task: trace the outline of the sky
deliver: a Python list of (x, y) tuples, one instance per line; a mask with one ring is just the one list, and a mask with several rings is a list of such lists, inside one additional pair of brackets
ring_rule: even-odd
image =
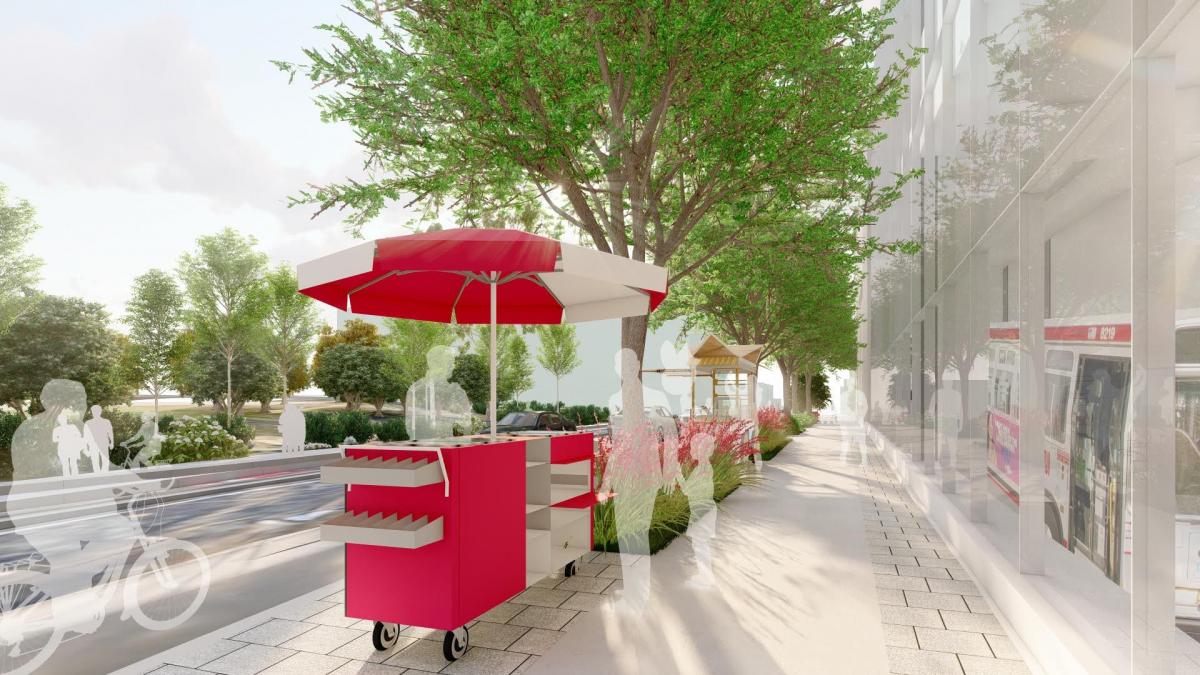
[[(291, 85), (271, 60), (303, 62), (302, 48), (327, 46), (329, 38), (314, 26), (350, 19), (337, 2), (308, 0), (269, 2), (126, 0), (102, 3), (0, 3), (0, 181), (9, 187), (9, 199), (26, 199), (35, 206), (40, 227), (29, 250), (44, 261), (40, 290), (102, 303), (118, 323), (135, 277), (154, 267), (170, 271), (199, 236), (230, 227), (255, 237), (273, 263), (295, 264), (355, 244), (336, 212), (314, 218), (311, 206), (287, 207), (288, 197), (307, 186), (362, 176), (362, 154), (348, 125), (321, 123), (310, 84), (299, 80)], [(363, 229), (367, 239), (406, 233), (416, 216), (396, 206)], [(606, 344), (618, 331), (616, 321), (588, 328), (586, 346)], [(552, 398), (553, 378), (539, 371), (531, 398)], [(596, 376), (611, 369), (611, 349), (608, 358), (590, 359), (586, 368)], [(592, 388), (579, 392), (591, 399), (606, 398)], [(662, 333), (655, 344), (675, 339), (676, 333)], [(335, 313), (326, 307), (322, 317), (333, 325)], [(648, 356), (647, 368), (659, 365)]]

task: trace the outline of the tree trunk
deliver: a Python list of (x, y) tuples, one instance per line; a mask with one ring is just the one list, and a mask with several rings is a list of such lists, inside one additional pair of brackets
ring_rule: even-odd
[(804, 376), (805, 384), (805, 412), (811, 412), (813, 407), (812, 396), (812, 382), (813, 374), (810, 372), (805, 372)]
[(281, 371), (282, 379), (281, 402), (281, 411), (286, 407), (288, 399), (288, 384), (287, 375), (288, 369), (284, 367)]
[(794, 372), (791, 368), (780, 364), (780, 369), (782, 377), (783, 390), (782, 394), (783, 402), (783, 412), (789, 416), (793, 414), (793, 409), (794, 401), (792, 395), (792, 388), (790, 384), (795, 377)]
[(641, 371), (644, 355), (648, 324), (647, 316), (621, 318), (621, 348), (630, 350), (635, 358), (631, 360), (621, 359), (622, 369), (621, 375), (622, 403), (625, 423), (640, 422), (644, 415), (644, 399), (641, 381)]
[(227, 427), (231, 427), (232, 423), (232, 410), (233, 406), (232, 393), (232, 380), (231, 371), (233, 356), (232, 352), (226, 352), (227, 362), (227, 404), (226, 409)]
[[(799, 395), (799, 377), (797, 372), (793, 371), (793, 372), (786, 385), (791, 392), (792, 403), (795, 408), (799, 408), (801, 403)], [(800, 411), (804, 413), (808, 411)]]
[(560, 387), (561, 377), (556, 374), (556, 399), (555, 412), (558, 413), (560, 409), (561, 404), (561, 400)]
[(269, 414), (271, 410), (270, 405), (270, 399), (260, 401), (260, 413), (265, 414)]

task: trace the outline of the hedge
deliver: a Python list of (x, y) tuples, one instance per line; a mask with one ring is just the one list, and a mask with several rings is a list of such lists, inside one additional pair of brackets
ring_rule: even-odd
[(332, 446), (341, 445), (349, 436), (358, 442), (365, 442), (373, 437), (383, 442), (408, 440), (404, 419), (398, 416), (386, 417), (377, 421), (364, 411), (304, 411), (306, 432), (305, 443), (320, 443)]

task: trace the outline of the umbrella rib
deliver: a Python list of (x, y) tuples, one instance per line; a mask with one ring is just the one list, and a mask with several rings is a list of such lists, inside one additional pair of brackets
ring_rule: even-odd
[(347, 297), (353, 294), (366, 289), (367, 288), (392, 276), (400, 276), (413, 273), (415, 271), (406, 271), (392, 270), (353, 289), (347, 292)]
[(565, 303), (563, 303), (544, 281), (539, 275), (530, 275), (528, 280), (543, 288), (560, 307), (565, 313)]
[(455, 298), (451, 307), (451, 316), (452, 320), (457, 321), (456, 316), (456, 312), (457, 306), (466, 288), (472, 280), (472, 277), (468, 275), (464, 275), (464, 280)]

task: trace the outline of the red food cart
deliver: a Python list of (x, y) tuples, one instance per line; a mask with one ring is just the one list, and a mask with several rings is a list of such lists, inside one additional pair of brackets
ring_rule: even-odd
[(571, 577), (576, 561), (592, 546), (592, 506), (595, 502), (592, 480), (593, 437), (590, 433), (531, 432), (518, 435), (476, 436), (436, 441), (361, 444), (345, 448), (345, 458), (322, 468), (322, 481), (345, 485), (345, 512), (321, 525), (321, 539), (345, 543), (346, 616), (374, 621), (373, 640), (375, 648), (386, 651), (396, 643), (400, 624), (444, 630), (444, 656), (455, 661), (470, 646), (466, 624), (559, 568)]

